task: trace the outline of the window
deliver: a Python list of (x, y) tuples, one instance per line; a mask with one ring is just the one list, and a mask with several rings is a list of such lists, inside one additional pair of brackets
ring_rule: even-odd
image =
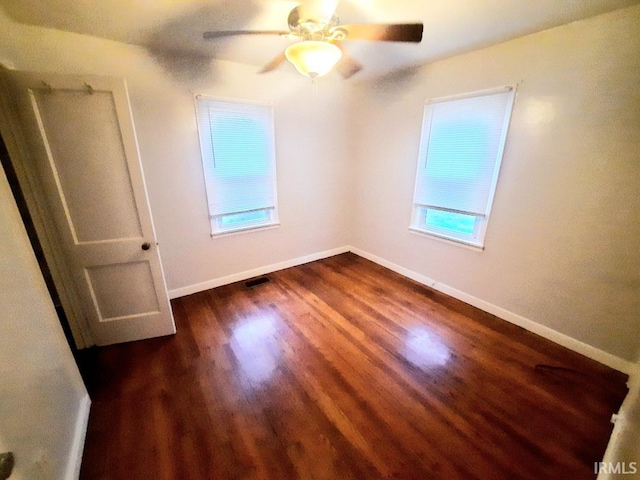
[(496, 185), (515, 92), (511, 86), (501, 89), (455, 97), (428, 101), (425, 106), (415, 187), (412, 217), (410, 229), (482, 248)]
[(277, 211), (275, 157), (273, 118), (273, 110), (271, 106), (210, 99), (202, 96), (196, 96), (196, 103), (199, 134), (210, 218), (213, 235), (264, 227), (278, 224)]

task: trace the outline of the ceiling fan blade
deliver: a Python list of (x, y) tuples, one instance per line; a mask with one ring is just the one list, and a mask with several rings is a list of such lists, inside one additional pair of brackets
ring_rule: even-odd
[(263, 73), (267, 73), (274, 70), (282, 64), (286, 59), (285, 54), (281, 53), (262, 68), (258, 73), (263, 74)]
[(337, 41), (332, 43), (339, 47), (342, 53), (342, 57), (340, 61), (334, 67), (346, 80), (352, 76), (356, 73), (360, 71), (363, 67), (361, 63), (351, 57), (346, 50), (341, 42)]
[(421, 42), (423, 33), (423, 23), (415, 23), (413, 24), (350, 24), (340, 25), (339, 28), (347, 31), (347, 36), (344, 40), (388, 41), (393, 42), (412, 42), (417, 43)]
[(288, 31), (262, 30), (231, 30), (229, 31), (213, 31), (203, 32), (203, 39), (215, 39), (229, 36), (252, 35), (287, 35), (291, 33)]

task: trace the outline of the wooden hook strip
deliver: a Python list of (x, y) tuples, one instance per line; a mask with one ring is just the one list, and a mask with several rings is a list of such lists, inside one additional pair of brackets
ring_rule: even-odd
[(42, 85), (43, 84), (45, 91), (46, 94), (51, 94), (53, 93), (53, 89), (51, 85), (48, 83), (44, 81), (41, 81)]

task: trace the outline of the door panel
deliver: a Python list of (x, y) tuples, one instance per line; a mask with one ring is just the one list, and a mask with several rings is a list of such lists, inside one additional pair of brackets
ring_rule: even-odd
[(91, 289), (97, 311), (101, 322), (161, 313), (154, 286), (152, 273), (147, 262), (132, 262), (125, 264), (104, 265), (86, 269), (87, 279)]
[[(130, 178), (122, 139), (111, 92), (98, 92), (88, 95), (86, 91), (58, 91), (49, 93), (45, 91), (32, 91), (32, 103), (34, 111), (41, 126), (48, 158), (58, 184), (58, 193), (67, 211), (68, 221), (76, 243), (111, 240), (121, 238), (141, 237), (142, 233)], [(87, 175), (101, 181), (87, 182)]]
[(42, 185), (41, 203), (54, 220), (56, 238), (61, 244), (68, 275), (75, 290), (93, 337), (98, 345), (129, 341), (175, 333), (175, 329), (148, 204), (126, 88), (124, 80), (105, 77), (64, 76), (21, 72), (10, 72), (17, 112), (24, 128), (27, 145), (32, 156), (25, 168)]

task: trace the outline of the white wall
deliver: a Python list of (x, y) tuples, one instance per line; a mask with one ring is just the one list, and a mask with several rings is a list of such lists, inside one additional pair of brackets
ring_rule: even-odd
[[(354, 193), (353, 244), (360, 249), (627, 360), (636, 361), (640, 315), (640, 6), (636, 6), (546, 31), (360, 85), (350, 105), (355, 141), (350, 150), (357, 163), (358, 182)], [(492, 214), (486, 237), (486, 249), (481, 253), (408, 232), (423, 108), (425, 99), (518, 83), (518, 91)]]
[[(344, 158), (346, 136), (344, 98), (346, 90), (338, 79), (320, 80), (316, 96), (310, 81), (304, 81), (285, 64), (281, 70), (265, 75), (256, 75), (257, 68), (226, 62), (210, 62), (205, 59), (149, 53), (143, 48), (72, 33), (17, 24), (0, 12), (0, 61), (22, 70), (118, 76), (127, 80), (143, 166), (168, 287), (173, 290), (252, 269), (340, 247), (348, 243), (348, 213), (346, 201), (348, 166)], [(211, 239), (194, 110), (194, 93), (275, 103), (276, 143), (280, 228), (222, 238)]]
[(72, 478), (77, 474), (88, 413), (88, 396), (71, 353), (64, 337), (58, 318), (27, 236), (3, 170), (0, 168), (0, 309), (2, 313), (0, 320), (0, 450), (7, 449), (14, 451), (16, 462), (15, 478), (40, 480)]
[[(606, 451), (602, 461), (608, 464), (623, 464), (627, 472), (633, 471), (635, 465), (636, 473), (640, 474), (640, 437), (638, 433), (640, 429), (640, 364), (636, 364), (636, 370), (630, 381), (630, 390), (621, 407)], [(638, 474), (633, 476), (613, 473), (600, 473), (597, 480), (611, 480), (627, 478), (638, 478)]]

